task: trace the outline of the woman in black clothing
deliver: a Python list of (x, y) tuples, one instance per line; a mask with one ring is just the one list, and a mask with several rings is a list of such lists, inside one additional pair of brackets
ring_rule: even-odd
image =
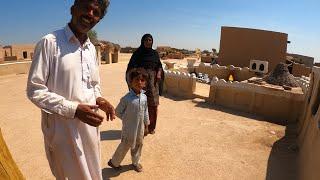
[(126, 73), (133, 68), (143, 68), (147, 71), (148, 75), (148, 80), (146, 88), (146, 92), (148, 104), (148, 110), (149, 114), (150, 124), (148, 128), (150, 134), (154, 134), (156, 125), (157, 118), (157, 114), (159, 102), (159, 83), (164, 79), (163, 75), (162, 64), (161, 64), (158, 52), (152, 49), (153, 38), (150, 34), (146, 34), (142, 37), (140, 46), (133, 54), (129, 62)]

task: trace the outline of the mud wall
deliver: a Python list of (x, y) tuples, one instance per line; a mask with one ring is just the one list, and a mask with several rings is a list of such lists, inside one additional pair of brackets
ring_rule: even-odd
[(195, 92), (196, 86), (196, 77), (187, 73), (182, 73), (175, 71), (164, 70), (165, 74), (164, 87), (164, 92), (177, 96), (184, 97), (192, 97), (194, 92)]
[(29, 71), (31, 65), (31, 61), (25, 61), (23, 62), (18, 62), (10, 63), (0, 64), (0, 77), (1, 75), (18, 74), (27, 74)]
[(195, 68), (196, 73), (201, 73), (208, 74), (209, 78), (212, 79), (215, 75), (218, 79), (222, 79), (227, 80), (232, 70), (233, 76), (234, 74), (235, 81), (243, 81), (255, 76), (255, 74), (254, 72), (250, 72), (248, 67), (241, 68), (239, 67), (234, 67), (233, 65), (226, 67), (228, 66), (221, 66), (217, 64), (213, 65), (206, 64), (204, 63), (200, 63), (198, 67)]
[(307, 92), (306, 99), (304, 103), (303, 113), (298, 123), (298, 138), (297, 143), (299, 147), (299, 179), (304, 180), (315, 180), (320, 179), (320, 173), (319, 169), (320, 165), (320, 112), (319, 108), (320, 100), (320, 67), (313, 67), (310, 79), (310, 86)]
[(280, 87), (276, 88), (271, 86), (263, 85), (259, 85), (250, 83), (242, 82), (227, 82), (222, 79), (218, 80), (216, 77), (216, 82), (214, 79), (211, 83), (209, 97), (208, 101), (215, 104), (234, 109), (258, 115), (265, 117), (270, 118), (276, 123), (281, 124), (287, 124), (290, 122), (296, 122), (299, 116), (302, 109), (302, 104), (304, 99), (304, 95), (301, 88), (296, 88), (291, 91), (287, 91)]

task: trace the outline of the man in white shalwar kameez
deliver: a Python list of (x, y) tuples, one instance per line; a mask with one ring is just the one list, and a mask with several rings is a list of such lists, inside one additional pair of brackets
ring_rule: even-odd
[(106, 100), (101, 95), (100, 81), (95, 48), (88, 38), (87, 33), (92, 28), (104, 17), (107, 8), (109, 4), (109, 0), (76, 0), (71, 8), (72, 20), (62, 29), (54, 32), (43, 37), (41, 41), (37, 44), (29, 74), (27, 85), (27, 95), (30, 100), (41, 109), (42, 127), (47, 158), (53, 175), (58, 179), (85, 180), (98, 180), (102, 179), (100, 160), (100, 136), (98, 126), (103, 122), (103, 117), (96, 112), (98, 108), (106, 112), (107, 119), (115, 119), (115, 114), (113, 106)]

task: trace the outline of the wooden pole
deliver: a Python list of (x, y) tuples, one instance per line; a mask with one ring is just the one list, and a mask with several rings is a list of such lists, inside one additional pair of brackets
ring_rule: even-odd
[(3, 137), (1, 131), (1, 127), (0, 129), (0, 179), (7, 180), (16, 180), (25, 179), (22, 174), (18, 167), (14, 161), (8, 148)]

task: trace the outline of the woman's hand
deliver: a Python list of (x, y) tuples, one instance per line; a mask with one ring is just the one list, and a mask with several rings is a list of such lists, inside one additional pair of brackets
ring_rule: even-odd
[(157, 72), (157, 76), (156, 74), (157, 80), (160, 80), (161, 79), (162, 71), (160, 68)]
[(98, 97), (96, 100), (96, 104), (100, 107), (98, 108), (105, 112), (107, 117), (107, 121), (110, 120), (116, 119), (115, 118), (115, 110), (113, 106), (105, 99), (101, 97)]
[(160, 68), (156, 73), (155, 80), (154, 78), (155, 82), (154, 80), (154, 86), (156, 86), (157, 82), (160, 82), (161, 80), (162, 71)]

